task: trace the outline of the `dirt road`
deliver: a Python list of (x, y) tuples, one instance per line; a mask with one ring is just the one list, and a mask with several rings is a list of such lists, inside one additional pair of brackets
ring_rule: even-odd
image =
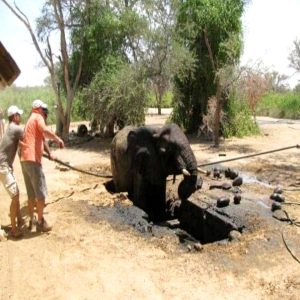
[[(277, 229), (261, 228), (255, 232), (243, 235), (239, 242), (206, 244), (201, 252), (192, 251), (181, 244), (177, 236), (169, 234), (147, 235), (132, 226), (117, 222), (111, 217), (110, 210), (117, 206), (124, 208), (132, 206), (123, 194), (112, 195), (107, 192), (103, 184), (106, 180), (72, 171), (67, 171), (52, 162), (44, 160), (44, 165), (49, 191), (48, 203), (45, 216), (53, 226), (52, 233), (39, 235), (34, 232), (25, 232), (23, 239), (0, 242), (0, 299), (176, 299), (300, 299), (300, 266), (290, 255), (282, 243), (280, 233)], [(208, 143), (200, 143), (196, 136), (190, 139), (192, 147), (199, 163), (220, 160), (219, 153), (226, 154), (226, 158), (283, 147), (300, 143), (300, 123), (280, 123), (264, 117), (261, 136), (223, 141), (220, 149), (215, 149)], [(254, 176), (273, 186), (277, 184), (292, 191), (286, 191), (286, 197), (292, 201), (299, 202), (300, 190), (300, 150), (293, 149), (259, 157), (227, 163), (223, 167), (233, 167), (243, 172)], [(96, 139), (87, 143), (55, 152), (58, 158), (81, 168), (101, 173), (110, 172), (109, 151), (110, 140)], [(294, 226), (286, 226), (285, 235), (294, 254), (300, 257), (300, 229)], [(9, 198), (1, 186), (0, 216), (1, 224), (8, 224)], [(19, 161), (15, 161), (15, 172), (21, 191), (22, 213), (26, 215), (26, 196)], [(147, 118), (147, 124), (159, 124), (165, 120), (166, 115), (159, 117), (152, 115)], [(300, 206), (288, 206), (287, 210), (291, 216), (300, 219)], [(260, 192), (264, 194), (270, 191), (272, 187), (261, 186)]]

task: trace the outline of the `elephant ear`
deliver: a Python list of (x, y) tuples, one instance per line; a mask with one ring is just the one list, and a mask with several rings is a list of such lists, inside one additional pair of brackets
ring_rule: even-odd
[(128, 133), (127, 138), (127, 152), (131, 150), (134, 150), (136, 147), (138, 141), (137, 138), (137, 133), (133, 130), (132, 130)]

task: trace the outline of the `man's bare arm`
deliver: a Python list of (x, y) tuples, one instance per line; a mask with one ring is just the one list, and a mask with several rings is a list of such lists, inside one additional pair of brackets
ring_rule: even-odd
[(64, 144), (63, 140), (58, 137), (57, 135), (47, 128), (45, 128), (44, 131), (44, 136), (50, 139), (52, 139), (58, 144), (59, 148), (64, 148)]

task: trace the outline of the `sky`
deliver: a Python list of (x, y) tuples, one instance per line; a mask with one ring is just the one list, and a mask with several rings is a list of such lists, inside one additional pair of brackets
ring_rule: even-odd
[[(248, 65), (252, 66), (260, 63), (266, 68), (271, 71), (275, 71), (290, 76), (288, 82), (292, 88), (300, 81), (300, 77), (289, 65), (288, 57), (293, 47), (293, 41), (300, 37), (299, 14), (300, 16), (300, 0), (252, 0), (246, 7), (242, 20), (243, 24), (244, 50), (241, 60), (241, 65)], [(48, 75), (47, 69), (39, 67), (41, 60), (33, 44), (29, 33), (25, 27), (8, 9), (0, 0), (0, 18), (1, 22), (0, 31), (0, 40), (11, 54), (21, 70), (21, 73), (15, 82), (16, 86), (29, 86), (42, 85), (45, 79)], [(14, 0), (17, 4), (28, 17), (32, 25), (34, 25), (34, 20), (39, 14), (44, 0)], [(13, 3), (11, 0), (8, 2)]]

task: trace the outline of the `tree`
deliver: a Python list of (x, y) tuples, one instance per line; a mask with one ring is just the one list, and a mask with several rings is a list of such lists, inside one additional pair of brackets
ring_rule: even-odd
[(79, 87), (85, 87), (89, 85), (96, 73), (100, 71), (104, 66), (107, 57), (120, 57), (122, 60), (130, 62), (132, 58), (137, 56), (135, 46), (129, 47), (134, 44), (133, 40), (138, 40), (145, 25), (143, 20), (133, 9), (133, 5), (138, 1), (112, 2), (108, 4), (100, 1), (89, 0), (89, 9), (83, 13), (79, 11), (76, 16), (79, 23), (85, 23), (85, 28), (73, 27), (70, 34), (73, 44), (77, 46), (72, 53), (71, 64), (71, 69), (77, 69), (80, 64), (82, 37), (84, 37), (83, 50), (83, 59), (84, 63), (82, 67), (82, 74), (79, 83)]
[[(215, 95), (217, 99), (215, 132), (218, 131), (220, 116), (221, 100), (223, 96), (223, 90), (219, 76), (220, 71), (228, 65), (236, 64), (239, 58), (241, 51), (241, 17), (244, 5), (244, 1), (240, 0), (232, 0), (228, 1), (216, 0), (188, 0), (186, 1), (181, 1), (180, 9), (177, 20), (177, 30), (181, 36), (181, 42), (188, 47), (189, 51), (193, 54), (197, 61), (195, 68), (189, 71), (188, 76), (182, 79), (179, 77), (175, 77), (175, 91), (174, 95), (175, 103), (173, 119), (182, 125), (190, 132), (196, 132), (202, 121), (203, 114), (206, 112), (208, 99)], [(215, 143), (218, 147), (218, 133)]]
[[(87, 18), (88, 20), (84, 29), (74, 27), (71, 31), (71, 38), (75, 44), (81, 40), (81, 36), (84, 35), (84, 45), (82, 75), (78, 85), (82, 90), (75, 107), (77, 111), (82, 117), (91, 119), (94, 128), (100, 125), (100, 130), (107, 136), (112, 136), (114, 133), (114, 127), (118, 122), (118, 125), (131, 123), (137, 125), (141, 125), (144, 120), (144, 108), (146, 104), (146, 84), (145, 86), (146, 73), (139, 62), (140, 56), (139, 44), (147, 24), (143, 17), (139, 15), (135, 6), (139, 4), (139, 1), (107, 1), (104, 2), (92, 0), (89, 3), (88, 15), (78, 14), (78, 18)], [(80, 55), (74, 50), (71, 60), (71, 65), (74, 70), (78, 67)]]
[(176, 11), (172, 0), (155, 0), (150, 2), (150, 4), (145, 8), (148, 22), (148, 29), (145, 33), (145, 42), (147, 51), (143, 58), (148, 70), (148, 75), (154, 91), (159, 116), (161, 113), (161, 108), (163, 96), (169, 88), (174, 66), (178, 65), (173, 64), (174, 54), (173, 39), (175, 27), (174, 28), (175, 20), (175, 15)]
[(288, 90), (288, 86), (286, 82), (286, 81), (288, 78), (288, 76), (284, 74), (281, 74), (276, 71), (272, 71), (270, 72), (266, 72), (265, 75), (266, 80), (269, 82), (269, 87), (271, 91), (276, 92), (282, 93), (287, 91)]
[[(71, 117), (71, 111), (74, 98), (80, 77), (82, 68), (83, 57), (81, 49), (82, 44), (78, 45), (79, 59), (78, 67), (74, 70), (70, 71), (70, 51), (74, 50), (71, 45), (68, 45), (67, 38), (67, 31), (74, 26), (83, 27), (85, 23), (77, 24), (73, 24), (73, 16), (75, 12), (79, 10), (83, 11), (87, 10), (89, 1), (83, 1), (75, 0), (71, 1), (65, 0), (46, 0), (42, 10), (42, 15), (37, 21), (37, 34), (35, 34), (30, 22), (25, 14), (20, 10), (16, 4), (12, 6), (5, 0), (1, 0), (20, 21), (25, 25), (31, 36), (34, 45), (41, 59), (43, 64), (47, 67), (50, 74), (52, 87), (56, 95), (58, 124), (57, 132), (64, 140), (68, 140), (68, 136)], [(60, 44), (60, 53), (57, 58), (53, 52), (51, 41), (51, 34), (58, 31), (59, 32)], [(62, 71), (62, 80), (66, 95), (66, 102), (64, 106), (63, 103), (58, 82), (59, 82), (58, 71)], [(59, 63), (59, 70), (56, 68)]]
[(295, 72), (300, 72), (300, 40), (296, 39), (294, 42), (294, 47), (290, 54), (288, 58), (290, 62), (290, 67), (294, 68), (297, 71)]
[(82, 90), (81, 95), (81, 110), (83, 110), (86, 116), (100, 126), (100, 131), (106, 136), (111, 137), (114, 133), (114, 128), (116, 124), (121, 128), (125, 125), (129, 124), (138, 126), (144, 124), (144, 109), (147, 97), (147, 85), (143, 67), (136, 64), (128, 64), (119, 58), (111, 57), (106, 59), (105, 65), (94, 77), (90, 85)]
[(300, 93), (300, 83), (299, 83), (294, 87), (293, 91), (296, 93)]
[(271, 87), (269, 79), (266, 75), (265, 73), (258, 69), (257, 70), (249, 68), (245, 68), (241, 77), (241, 89), (244, 91), (247, 102), (256, 123), (256, 112), (257, 106), (259, 102), (262, 97)]

